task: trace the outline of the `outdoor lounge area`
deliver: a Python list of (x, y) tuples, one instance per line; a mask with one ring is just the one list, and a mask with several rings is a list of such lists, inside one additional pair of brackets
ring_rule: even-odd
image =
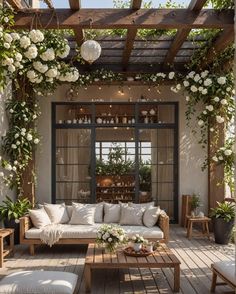
[(235, 187), (235, 87), (234, 67), (235, 43), (234, 2), (214, 0), (169, 1), (121, 0), (94, 1), (88, 0), (6, 0), (0, 2), (0, 294), (163, 293), (203, 294), (208, 293), (236, 293), (235, 242), (236, 238), (235, 221), (236, 206)]

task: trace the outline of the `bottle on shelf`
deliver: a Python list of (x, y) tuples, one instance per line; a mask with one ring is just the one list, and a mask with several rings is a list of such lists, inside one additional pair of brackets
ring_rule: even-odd
[(117, 114), (116, 113), (115, 119), (115, 123), (118, 124), (119, 124), (119, 118)]

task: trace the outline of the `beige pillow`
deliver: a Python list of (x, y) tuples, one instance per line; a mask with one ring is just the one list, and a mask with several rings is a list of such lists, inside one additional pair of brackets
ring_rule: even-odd
[(142, 226), (143, 224), (142, 220), (145, 208), (136, 208), (128, 206), (121, 206), (121, 210), (120, 225), (127, 225)]
[(71, 218), (73, 210), (73, 206), (71, 205), (66, 205), (68, 215), (71, 220)]
[(51, 224), (51, 221), (49, 217), (44, 208), (39, 208), (41, 209), (29, 210), (29, 215), (34, 226), (35, 227), (39, 229), (47, 225)]
[(120, 212), (121, 208), (120, 204), (116, 204), (104, 203), (104, 223), (119, 223), (120, 219)]
[(88, 204), (78, 203), (72, 202), (72, 206), (75, 205), (80, 205), (90, 207), (95, 207), (95, 211), (94, 222), (97, 223), (102, 223), (103, 221), (103, 210), (104, 202), (102, 202), (94, 204)]
[(143, 224), (147, 227), (152, 227), (157, 223), (159, 216), (161, 212), (159, 205), (158, 207), (150, 207), (145, 210), (143, 217)]
[(153, 207), (154, 205), (154, 201), (150, 202), (144, 203), (135, 203), (129, 202), (129, 204), (128, 202), (129, 206), (136, 208), (142, 208), (147, 209), (145, 208)]
[(69, 218), (65, 204), (66, 203), (58, 204), (50, 204), (44, 203), (44, 208), (48, 215), (52, 223), (59, 224), (67, 223), (69, 222)]
[(96, 207), (94, 206), (89, 206), (83, 205), (73, 204), (73, 208), (71, 220), (70, 220), (69, 224), (80, 225), (93, 225), (94, 223), (95, 211)]

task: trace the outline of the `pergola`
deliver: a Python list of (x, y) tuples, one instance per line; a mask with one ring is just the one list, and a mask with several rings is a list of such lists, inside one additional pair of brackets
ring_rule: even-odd
[[(198, 48), (207, 44), (207, 39), (200, 35), (193, 38), (189, 33), (194, 29), (216, 29), (220, 30), (207, 52), (198, 69), (205, 69), (213, 63), (216, 56), (220, 55), (234, 40), (234, 12), (231, 8), (226, 10), (202, 9), (207, 0), (191, 0), (187, 9), (145, 9), (141, 8), (142, 0), (131, 0), (129, 9), (83, 9), (79, 0), (68, 0), (70, 8), (66, 9), (56, 9), (52, 0), (44, 0), (48, 7), (44, 9), (34, 9), (25, 5), (19, 0), (7, 0), (6, 2), (16, 10), (14, 29), (30, 29), (34, 28), (51, 29), (65, 29), (74, 31), (68, 37), (72, 51), (71, 57), (76, 54), (76, 42), (79, 47), (85, 39), (85, 30), (94, 29), (98, 30), (115, 29), (122, 29), (127, 31), (126, 36), (100, 35), (94, 38), (101, 44), (102, 50), (101, 57), (91, 65), (77, 63), (79, 70), (85, 72), (103, 68), (121, 73), (125, 76), (141, 73), (167, 72), (173, 69), (182, 73), (187, 71), (186, 65), (190, 63), (193, 56)], [(225, 168), (215, 165), (209, 166), (209, 175), (208, 179), (209, 187), (209, 201), (210, 207), (214, 207), (216, 201), (222, 201), (224, 194), (224, 186), (217, 186), (217, 178), (223, 178)], [(176, 30), (176, 34), (149, 37), (144, 39), (138, 36), (138, 29)], [(209, 133), (208, 148), (208, 154), (214, 153), (211, 147), (211, 137)], [(229, 68), (232, 63), (231, 59), (224, 67)], [(224, 140), (223, 132), (218, 144)], [(135, 81), (136, 85), (142, 81)]]
[[(215, 56), (221, 54), (234, 40), (234, 10), (224, 10), (202, 9), (207, 0), (191, 0), (187, 9), (145, 9), (141, 8), (142, 0), (131, 0), (129, 9), (83, 9), (79, 0), (69, 0), (70, 9), (56, 9), (52, 0), (45, 1), (48, 7), (47, 9), (33, 9), (24, 4), (19, 0), (6, 0), (17, 12), (15, 19), (15, 29), (28, 29), (37, 27), (47, 29), (69, 29), (74, 31), (74, 36), (70, 34), (69, 39), (71, 48), (76, 48), (76, 43), (80, 46), (83, 42), (85, 38), (84, 30), (89, 29), (103, 30), (108, 29), (123, 29), (127, 31), (125, 36), (116, 36), (102, 35), (94, 38), (101, 44), (102, 50), (101, 56), (92, 66), (84, 65), (78, 65), (81, 70), (90, 71), (95, 69), (104, 68), (119, 72), (151, 72), (166, 71), (173, 67), (176, 71), (184, 72), (192, 57), (198, 48), (205, 45), (208, 41), (200, 35), (192, 38), (189, 34), (192, 29), (217, 29), (221, 30), (213, 42), (200, 66), (203, 70), (213, 62)], [(176, 34), (172, 36), (165, 35), (150, 37), (143, 39), (137, 35), (139, 29), (176, 30)]]

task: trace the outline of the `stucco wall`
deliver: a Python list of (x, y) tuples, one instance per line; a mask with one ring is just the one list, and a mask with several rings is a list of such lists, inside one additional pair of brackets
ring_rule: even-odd
[[(170, 91), (170, 86), (165, 86), (158, 88), (162, 93), (158, 93), (153, 87), (150, 92), (146, 86), (132, 86), (131, 90), (124, 86), (124, 94), (122, 97), (118, 92), (118, 86), (103, 86), (100, 91), (97, 86), (92, 86), (87, 89), (88, 90), (80, 89), (76, 100), (81, 101), (91, 101), (91, 99), (103, 99), (109, 101), (127, 101), (131, 98), (133, 102), (142, 95), (141, 94), (150, 99), (155, 99), (163, 101), (179, 101), (179, 195), (186, 194), (199, 193), (203, 205), (202, 210), (207, 211), (207, 172), (201, 172), (201, 165), (205, 157), (205, 151), (198, 145), (197, 140), (192, 134), (190, 129), (186, 126), (185, 111), (186, 110), (184, 94), (177, 94)], [(37, 201), (42, 202), (44, 201), (51, 202), (51, 101), (66, 101), (66, 95), (68, 88), (64, 86), (57, 89), (53, 96), (40, 98), (40, 102), (42, 113), (42, 115), (39, 120), (39, 131), (42, 137), (42, 145), (37, 152), (36, 157), (36, 162), (38, 178), (38, 182), (36, 192)], [(181, 209), (181, 198), (180, 196), (179, 207)]]

